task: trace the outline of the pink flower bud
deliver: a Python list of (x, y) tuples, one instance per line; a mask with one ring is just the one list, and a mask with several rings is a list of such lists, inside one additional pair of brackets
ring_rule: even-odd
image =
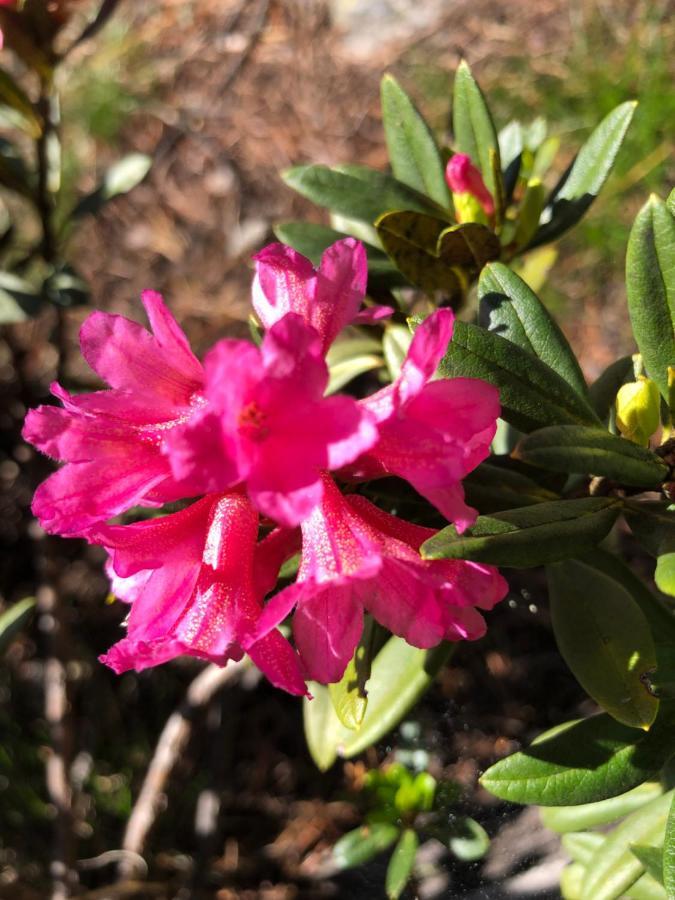
[(448, 162), (445, 173), (446, 181), (453, 194), (468, 194), (475, 198), (488, 216), (493, 215), (495, 210), (493, 198), (486, 186), (480, 172), (472, 163), (470, 157), (464, 154), (455, 154)]

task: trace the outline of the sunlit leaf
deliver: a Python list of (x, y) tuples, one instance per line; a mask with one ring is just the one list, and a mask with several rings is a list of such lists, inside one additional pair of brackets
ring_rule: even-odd
[(599, 802), (574, 806), (546, 807), (540, 810), (542, 822), (548, 828), (559, 833), (575, 832), (608, 824), (626, 816), (662, 794), (664, 790), (659, 782), (646, 782), (623, 794)]
[(6, 609), (0, 616), (0, 654), (4, 653), (7, 648), (17, 635), (25, 626), (33, 615), (34, 608), (36, 603), (35, 598), (29, 597), (15, 603)]
[(72, 211), (71, 217), (77, 219), (90, 214), (96, 214), (108, 202), (115, 197), (130, 191), (142, 181), (148, 173), (152, 165), (152, 157), (139, 153), (133, 153), (123, 158), (111, 166), (106, 173), (101, 183), (94, 192), (81, 198)]
[(385, 823), (375, 823), (366, 825), (345, 834), (336, 844), (333, 849), (334, 859), (339, 868), (343, 869), (361, 865), (390, 847), (399, 835), (399, 828), (393, 824)]
[(496, 188), (490, 156), (491, 149), (499, 162), (499, 144), (494, 124), (485, 99), (466, 62), (462, 61), (456, 71), (453, 93), (452, 117), (455, 149), (460, 153), (468, 155), (476, 166), (480, 169), (487, 188), (495, 196)]

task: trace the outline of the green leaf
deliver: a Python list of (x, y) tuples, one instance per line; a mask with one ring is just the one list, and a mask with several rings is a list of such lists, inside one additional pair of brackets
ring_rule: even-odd
[(555, 371), (583, 397), (586, 393), (586, 383), (578, 362), (565, 337), (546, 308), (536, 295), (520, 277), (502, 263), (496, 262), (486, 265), (481, 274), (478, 285), (478, 294), (480, 302), (480, 325), (499, 334), (540, 359)]
[[(593, 854), (597, 849), (605, 840), (605, 835), (594, 832), (585, 832), (571, 832), (564, 835), (561, 842), (563, 848), (573, 861), (586, 865)], [(548, 810), (542, 810), (543, 814)]]
[(350, 759), (376, 742), (397, 725), (431, 684), (435, 676), (451, 653), (452, 645), (445, 643), (431, 650), (422, 650), (412, 647), (399, 637), (391, 637), (373, 660), (370, 678), (366, 684), (368, 695), (368, 706), (358, 733), (346, 728), (340, 722), (333, 709), (328, 688), (313, 683), (310, 688), (314, 700), (304, 702), (305, 732), (309, 750), (317, 766), (325, 772), (339, 756)]
[(476, 861), (484, 857), (490, 847), (490, 839), (484, 828), (476, 821), (469, 817), (462, 817), (453, 827), (454, 834), (448, 839), (448, 848), (457, 859), (467, 863)]
[(436, 249), (436, 255), (450, 265), (456, 265), (470, 272), (480, 272), (484, 265), (490, 261), (498, 258), (501, 252), (501, 246), (498, 238), (494, 232), (484, 225), (476, 222), (467, 222), (445, 228), (438, 237)]
[(422, 544), (421, 552), (424, 559), (463, 559), (507, 567), (528, 568), (578, 555), (603, 539), (614, 524), (621, 508), (616, 500), (599, 497), (552, 501), (496, 513), (492, 516), (479, 516), (474, 525), (460, 535), (452, 524)]
[(580, 220), (595, 199), (611, 171), (636, 107), (636, 101), (629, 101), (618, 106), (602, 120), (579, 151), (574, 161), (552, 193), (542, 216), (543, 221), (530, 244), (530, 248), (554, 240)]
[(371, 617), (366, 617), (363, 634), (352, 658), (348, 665), (342, 678), (339, 682), (329, 685), (329, 691), (334, 709), (339, 720), (346, 728), (356, 731), (360, 728), (367, 709), (368, 697), (366, 689), (366, 683), (371, 674), (373, 639), (373, 623)]
[(476, 326), (457, 321), (454, 328), (453, 339), (439, 369), (441, 377), (473, 377), (488, 381), (500, 389), (501, 416), (520, 431), (528, 432), (544, 426), (557, 424), (598, 425), (598, 420), (588, 404), (558, 373), (523, 349), (505, 338)]
[(647, 619), (629, 592), (615, 580), (577, 560), (569, 560), (548, 568), (549, 598), (554, 633), (559, 650), (575, 677), (587, 693), (607, 712), (620, 722), (631, 727), (648, 728), (655, 720), (659, 704), (645, 683), (645, 675), (656, 668), (656, 651)]
[(391, 900), (398, 900), (411, 877), (419, 844), (419, 840), (415, 831), (411, 829), (405, 829), (401, 835), (388, 865), (385, 884), (387, 896)]
[(668, 468), (656, 454), (649, 450), (597, 427), (571, 425), (548, 426), (523, 437), (513, 452), (514, 457), (528, 464), (559, 472), (604, 476), (623, 484), (646, 488), (656, 488), (667, 476)]
[(644, 874), (634, 883), (624, 895), (627, 900), (669, 900), (665, 890), (660, 883), (649, 874)]
[(609, 365), (593, 384), (589, 387), (589, 396), (593, 407), (596, 413), (603, 422), (607, 419), (614, 404), (619, 389), (624, 383), (633, 379), (634, 375), (633, 357), (625, 356)]
[(396, 839), (399, 833), (399, 828), (393, 824), (385, 823), (373, 823), (356, 829), (346, 834), (334, 845), (333, 852), (334, 859), (340, 870), (360, 865), (386, 850)]
[(545, 203), (545, 190), (544, 186), (539, 178), (529, 178), (523, 198), (518, 209), (517, 224), (513, 241), (515, 248), (519, 249), (527, 245), (536, 232), (541, 214)]
[(670, 807), (665, 832), (662, 862), (662, 867), (664, 883), (669, 898), (675, 896), (675, 795)]
[(18, 148), (12, 142), (0, 137), (0, 184), (8, 189), (34, 201), (34, 181)]
[(403, 362), (406, 356), (412, 340), (412, 334), (410, 330), (407, 326), (395, 324), (390, 324), (385, 327), (382, 344), (385, 359), (391, 380), (393, 381), (399, 376)]
[(42, 290), (37, 290), (28, 282), (13, 273), (0, 271), (0, 324), (7, 324), (24, 321), (35, 315), (41, 310), (43, 303)]
[(0, 654), (4, 653), (8, 647), (17, 635), (24, 627), (32, 616), (36, 601), (34, 597), (28, 597), (14, 604), (5, 610), (0, 616)]
[[(297, 221), (282, 223), (274, 226), (274, 232), (277, 238), (311, 260), (314, 265), (318, 265), (324, 250), (337, 241), (349, 237), (349, 235), (326, 226), (308, 222)], [(369, 244), (364, 242), (368, 261), (368, 291), (380, 291), (409, 285), (408, 281), (394, 266), (383, 251)]]
[(672, 536), (663, 540), (660, 548), (654, 575), (655, 582), (660, 591), (671, 596), (675, 597), (675, 540)]
[(362, 166), (345, 166), (330, 168), (323, 165), (307, 165), (288, 169), (282, 176), (287, 184), (303, 196), (322, 206), (342, 214), (371, 224), (382, 215), (393, 210), (404, 209), (435, 215), (446, 215), (446, 211), (423, 195), (386, 174)]
[(604, 844), (594, 854), (588, 864), (582, 892), (582, 900), (617, 900), (636, 882), (645, 871), (645, 867), (631, 852), (630, 847), (634, 844), (650, 844), (660, 838), (666, 823), (673, 793), (672, 791), (652, 801), (644, 807), (628, 816), (608, 837)]
[(467, 502), (478, 509), (482, 513), (487, 514), (559, 499), (555, 493), (541, 486), (524, 474), (485, 461), (481, 464), (464, 479), (463, 484)]
[(629, 237), (626, 259), (626, 286), (629, 312), (635, 338), (648, 374), (658, 385), (663, 398), (668, 400), (668, 382), (667, 369), (675, 360), (675, 218), (657, 196), (652, 195), (637, 215)]
[(443, 164), (436, 142), (427, 124), (408, 96), (393, 76), (387, 74), (382, 78), (381, 89), (382, 117), (389, 157), (394, 176), (401, 182), (430, 197), (445, 208), (451, 205), (450, 194), (445, 181)]
[(661, 846), (654, 846), (639, 844), (632, 844), (630, 848), (631, 853), (640, 861), (649, 875), (662, 884), (663, 884), (663, 863), (662, 865), (663, 850)]
[(499, 165), (499, 145), (495, 128), (489, 109), (480, 88), (475, 80), (467, 63), (463, 60), (458, 67), (454, 81), (452, 114), (455, 149), (460, 153), (468, 155), (481, 172), (486, 185), (494, 197), (499, 186), (495, 182), (490, 156), (491, 149), (496, 155), (496, 160)]
[(667, 714), (659, 716), (649, 732), (624, 726), (607, 714), (600, 714), (581, 721), (567, 723), (535, 742), (527, 749), (514, 754), (490, 767), (481, 778), (482, 786), (501, 799), (527, 804), (534, 803), (545, 806), (575, 805), (593, 803), (620, 795), (653, 777), (675, 751), (672, 709), (668, 709)]
[(17, 116), (16, 124), (29, 134), (34, 140), (42, 134), (43, 121), (25, 92), (5, 69), (0, 68), (0, 105), (7, 107)]
[(83, 197), (78, 201), (71, 214), (71, 218), (76, 219), (99, 212), (105, 204), (115, 197), (129, 192), (141, 182), (148, 173), (152, 165), (152, 157), (139, 153), (133, 153), (124, 157), (111, 166), (106, 173), (101, 183), (94, 192)]
[(675, 538), (675, 510), (668, 502), (658, 501), (631, 501), (627, 503), (625, 513), (626, 519), (635, 537), (650, 554), (655, 557), (659, 555), (664, 539), (670, 539)]
[(580, 900), (583, 881), (585, 874), (585, 870), (584, 866), (578, 863), (573, 863), (563, 868), (560, 878), (560, 889), (563, 900)]
[(347, 332), (331, 345), (326, 357), (330, 375), (326, 393), (331, 394), (338, 391), (355, 378), (367, 372), (384, 366), (384, 361), (381, 344), (373, 338), (364, 335), (355, 330), (351, 332)]
[(540, 810), (542, 822), (549, 829), (563, 834), (606, 825), (626, 816), (663, 793), (662, 786), (657, 782), (646, 782), (623, 794), (598, 802), (573, 806), (547, 807)]

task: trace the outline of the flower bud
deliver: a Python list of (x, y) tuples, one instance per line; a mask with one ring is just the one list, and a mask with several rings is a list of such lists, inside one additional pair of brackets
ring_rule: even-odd
[(495, 210), (493, 198), (486, 186), (480, 172), (473, 164), (469, 156), (462, 154), (454, 154), (447, 164), (445, 175), (446, 181), (452, 192), (458, 221), (475, 221), (481, 218), (481, 211), (488, 217), (494, 215)]
[(624, 437), (641, 446), (648, 446), (650, 438), (658, 428), (660, 423), (660, 395), (656, 383), (643, 376), (638, 376), (638, 380), (624, 385), (620, 389), (616, 398), (616, 423), (620, 432)]

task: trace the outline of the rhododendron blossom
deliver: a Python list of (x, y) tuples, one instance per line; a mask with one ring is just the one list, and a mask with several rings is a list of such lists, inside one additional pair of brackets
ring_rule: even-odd
[[(126, 636), (100, 659), (119, 673), (134, 667), (137, 671), (166, 662), (180, 655), (191, 655), (224, 665), (230, 659), (240, 659), (245, 651), (272, 683), (294, 694), (307, 693), (297, 655), (285, 638), (274, 628), (258, 640), (254, 633), (262, 609), (258, 584), (276, 580), (275, 553), (267, 556), (256, 547), (258, 515), (247, 498), (241, 493), (208, 496), (178, 513), (127, 526), (102, 526), (92, 537), (108, 549), (114, 585), (121, 599), (131, 603)], [(258, 575), (254, 577), (254, 558)]]
[(96, 311), (87, 318), (80, 331), (81, 351), (91, 367), (112, 389), (74, 396), (55, 383), (51, 392), (62, 401), (64, 409), (44, 405), (28, 413), (23, 432), (24, 439), (51, 457), (67, 462), (36, 490), (32, 508), (45, 530), (70, 536), (85, 534), (92, 526), (139, 504), (156, 505), (186, 496), (185, 490), (176, 484), (168, 459), (161, 452), (161, 443), (172, 428), (187, 419), (202, 401), (203, 369), (158, 293), (147, 291), (141, 296), (153, 333), (124, 317)]
[(485, 632), (485, 621), (477, 609), (489, 610), (506, 595), (507, 584), (494, 567), (465, 561), (425, 561), (419, 556), (419, 546), (436, 533), (433, 529), (413, 525), (380, 510), (362, 496), (343, 496), (330, 477), (325, 476), (324, 496), (321, 504), (301, 526), (303, 539), (302, 556), (297, 581), (270, 599), (260, 620), (258, 633), (262, 635), (279, 623), (295, 608), (292, 627), (295, 643), (310, 679), (325, 683), (340, 680), (362, 634), (364, 610), (370, 612), (377, 621), (415, 647), (431, 648), (443, 640), (479, 639)]
[(292, 527), (300, 523), (319, 503), (322, 493), (321, 470), (339, 468), (354, 460), (377, 441), (377, 430), (371, 413), (351, 398), (344, 396), (323, 397), (329, 376), (317, 332), (294, 313), (287, 314), (269, 329), (260, 349), (246, 341), (226, 340), (219, 342), (205, 358), (207, 405), (187, 422), (167, 436), (165, 445), (176, 479), (190, 483), (195, 493), (222, 490), (244, 481), (257, 508), (281, 524)]

